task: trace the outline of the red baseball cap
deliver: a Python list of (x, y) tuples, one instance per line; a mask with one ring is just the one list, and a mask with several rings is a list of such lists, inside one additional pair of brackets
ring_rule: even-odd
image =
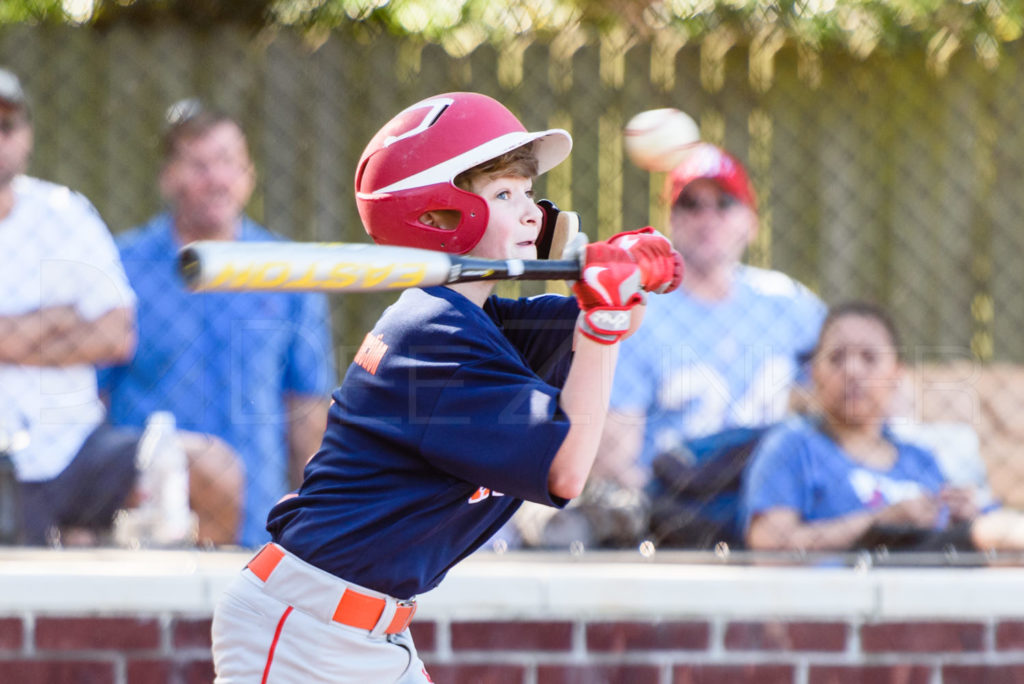
[(723, 191), (732, 195), (752, 209), (757, 210), (755, 192), (744, 167), (739, 161), (719, 147), (709, 143), (700, 143), (667, 175), (665, 189), (665, 195), (670, 205), (675, 203), (686, 186), (698, 179), (710, 179), (715, 181)]

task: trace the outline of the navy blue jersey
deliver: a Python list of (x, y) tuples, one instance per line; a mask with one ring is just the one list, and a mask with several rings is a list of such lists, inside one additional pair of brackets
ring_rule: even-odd
[(571, 360), (571, 341), (578, 309), (574, 298), (551, 295), (515, 300), (491, 297), (482, 309), (452, 289), (439, 287), (406, 290), (367, 336), (334, 396), (322, 447), (308, 465), (298, 496), (279, 503), (269, 514), (268, 527), (275, 541), (306, 561), (341, 578), (399, 598), (407, 598), (435, 587), (454, 564), (481, 546), (510, 518), (524, 499), (559, 507), (567, 502), (550, 494), (547, 483), (551, 462), (568, 432), (570, 422), (557, 403)]

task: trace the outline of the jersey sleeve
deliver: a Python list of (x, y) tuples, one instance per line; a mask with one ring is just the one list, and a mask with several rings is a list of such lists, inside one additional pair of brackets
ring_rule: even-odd
[(295, 326), (293, 339), (289, 350), (284, 379), (284, 389), (297, 394), (316, 396), (327, 396), (337, 383), (330, 329), (330, 318), (326, 297), (321, 294), (311, 293), (297, 296), (293, 321)]
[(116, 366), (98, 366), (96, 369), (97, 385), (98, 389), (101, 394), (108, 394), (122, 379), (126, 365), (118, 365)]
[(431, 463), (461, 479), (488, 487), (503, 494), (554, 506), (564, 505), (566, 501), (550, 495), (547, 484), (551, 463), (567, 434), (570, 426), (569, 420), (558, 404), (559, 391), (536, 377), (518, 371), (513, 364), (489, 363), (461, 367), (452, 377), (438, 396), (422, 439), (421, 452)]
[(742, 494), (743, 530), (747, 530), (753, 517), (774, 508), (788, 508), (802, 513), (809, 485), (808, 476), (804, 469), (806, 445), (803, 435), (788, 423), (769, 430), (755, 448), (743, 478)]
[(549, 294), (514, 300), (491, 297), (485, 305), (485, 310), (500, 328), (505, 336), (520, 353), (533, 371), (549, 384), (559, 387), (564, 385), (572, 359), (572, 341), (579, 309), (574, 297)]
[(51, 265), (62, 270), (59, 278), (75, 288), (75, 307), (84, 318), (93, 320), (116, 308), (134, 308), (136, 299), (125, 274), (112, 236), (96, 209), (81, 195), (70, 192), (65, 201), (52, 200), (80, 236), (74, 243), (75, 253), (66, 260), (57, 260)]
[[(118, 234), (114, 240), (114, 248), (118, 262), (129, 286), (133, 291), (133, 304), (137, 298), (148, 302), (147, 290), (139, 288), (138, 272), (151, 272), (158, 273), (162, 270), (155, 268), (152, 260), (148, 261), (139, 255), (142, 229), (134, 228)], [(109, 394), (125, 379), (131, 362), (123, 362), (110, 365), (102, 363), (96, 366), (97, 385), (100, 393)], [(161, 287), (168, 286), (165, 278), (160, 278)]]

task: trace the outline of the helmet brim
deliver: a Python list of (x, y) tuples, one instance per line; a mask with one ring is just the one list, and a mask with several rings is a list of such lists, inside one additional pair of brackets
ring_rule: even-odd
[(375, 194), (394, 192), (453, 181), (456, 176), (469, 169), (531, 142), (535, 142), (534, 150), (538, 161), (538, 175), (549, 171), (567, 158), (572, 149), (572, 139), (568, 132), (562, 129), (549, 129), (544, 131), (534, 132), (518, 131), (507, 133), (421, 172), (405, 178), (386, 187), (376, 190)]
[(537, 141), (534, 147), (538, 160), (538, 174), (545, 173), (559, 164), (569, 156), (572, 146), (572, 139), (568, 132), (562, 129), (550, 129), (546, 131), (526, 134), (528, 139), (518, 145), (512, 146), (510, 150), (532, 141)]

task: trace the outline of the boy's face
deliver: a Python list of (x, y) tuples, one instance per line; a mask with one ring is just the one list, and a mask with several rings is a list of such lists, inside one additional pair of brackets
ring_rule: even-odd
[(469, 254), (475, 257), (497, 259), (537, 259), (536, 241), (542, 225), (542, 212), (533, 199), (533, 179), (516, 176), (502, 176), (494, 179), (478, 178), (472, 183), (472, 191), (486, 200), (489, 210), (489, 221), (485, 232), (480, 241)]

